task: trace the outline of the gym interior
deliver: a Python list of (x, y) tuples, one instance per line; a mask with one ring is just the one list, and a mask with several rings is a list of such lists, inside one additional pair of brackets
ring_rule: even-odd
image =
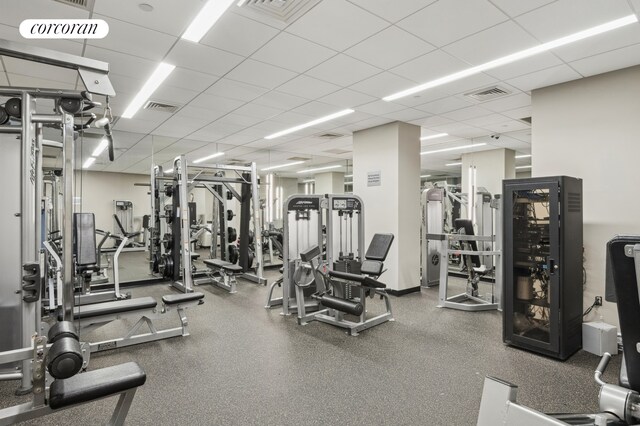
[(0, 425), (170, 424), (259, 425), (640, 425), (640, 230), (636, 174), (640, 126), (640, 0), (3, 0), (0, 6), (0, 175), (5, 183), (0, 220)]

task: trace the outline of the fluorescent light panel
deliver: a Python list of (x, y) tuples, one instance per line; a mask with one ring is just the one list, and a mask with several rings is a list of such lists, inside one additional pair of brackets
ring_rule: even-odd
[(82, 167), (83, 167), (83, 169), (89, 168), (92, 164), (93, 165), (96, 159), (95, 157), (90, 157), (86, 159)]
[(479, 143), (477, 144), (471, 144), (462, 146), (446, 148), (435, 150), (421, 152), (421, 155), (425, 155), (437, 153), (453, 151), (462, 149), (478, 147), (484, 146), (487, 144), (485, 143)]
[(432, 176), (429, 174), (425, 175), (421, 175), (420, 178), (427, 178)]
[(102, 139), (101, 141), (92, 154), (93, 157), (97, 157), (102, 154), (107, 147), (108, 146), (108, 142), (107, 139)]
[(352, 178), (353, 176), (353, 174), (349, 174), (351, 175), (346, 175), (343, 177), (348, 178)]
[(343, 167), (340, 165), (332, 165), (334, 166), (329, 166), (311, 169), (303, 170), (296, 172), (299, 174), (305, 173), (309, 173), (313, 172), (326, 170), (338, 168)]
[(280, 137), (306, 128), (338, 118), (355, 112), (353, 109), (346, 109), (323, 117), (322, 117), (300, 125), (266, 136), (265, 139), (272, 139)]
[(290, 166), (297, 165), (304, 163), (306, 161), (294, 161), (296, 162), (292, 162), (284, 164), (273, 166), (272, 166), (262, 169), (262, 171), (266, 171), (273, 170)]
[(124, 118), (131, 119), (143, 105), (175, 68), (175, 66), (162, 62), (158, 66), (128, 106), (122, 116)]
[(529, 154), (524, 154), (522, 155), (516, 155), (515, 157), (516, 159), (529, 158), (533, 155)]
[(514, 168), (516, 169), (529, 169), (533, 167), (530, 165), (526, 165), (524, 166), (518, 166)]
[(450, 163), (444, 164), (447, 166), (457, 166), (462, 165), (462, 162), (452, 162), (454, 163)]
[[(182, 36), (182, 38), (196, 43), (200, 41), (204, 36), (213, 26), (235, 0), (209, 0), (202, 8)], [(239, 1), (238, 5), (241, 5)]]
[(635, 14), (632, 14), (561, 38), (545, 43), (487, 62), (428, 82), (393, 94), (382, 99), (386, 101), (391, 101), (415, 94), (431, 88), (439, 86), (455, 81), (526, 58), (572, 43), (619, 28), (639, 21)]
[(448, 136), (448, 133), (440, 133), (438, 134), (437, 134), (426, 136), (420, 138), (421, 141), (429, 140), (443, 137)]
[(198, 159), (193, 161), (194, 164), (196, 164), (204, 162), (214, 158), (216, 158), (224, 155), (224, 152), (217, 152), (217, 153), (201, 158)]

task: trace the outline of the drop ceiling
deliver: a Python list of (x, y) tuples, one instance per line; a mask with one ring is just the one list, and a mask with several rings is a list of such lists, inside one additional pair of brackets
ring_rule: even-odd
[[(382, 101), (380, 97), (612, 19), (640, 12), (640, 0), (322, 0), (286, 21), (252, 8), (232, 6), (197, 45), (179, 38), (204, 3), (200, 0), (143, 0), (154, 8), (150, 13), (140, 9), (138, 0), (96, 0), (91, 12), (50, 0), (4, 0), (0, 20), (0, 38), (25, 42), (108, 62), (117, 96), (112, 100), (113, 114), (119, 116), (156, 66), (162, 60), (178, 67), (151, 97), (153, 101), (180, 106), (176, 113), (140, 109), (133, 119), (119, 119), (115, 126), (116, 160), (112, 163), (101, 157), (91, 169), (113, 172), (148, 173), (152, 161), (167, 166), (175, 156), (184, 153), (191, 160), (224, 150), (226, 160), (256, 161), (262, 168), (280, 164), (294, 157), (310, 157), (304, 167), (344, 164), (352, 160), (352, 132), (399, 120), (422, 126), (423, 136), (445, 132), (447, 137), (422, 141), (423, 151), (466, 145), (472, 142), (487, 143), (477, 151), (508, 147), (520, 154), (530, 154), (531, 126), (520, 119), (531, 116), (530, 90), (640, 64), (640, 24), (636, 24), (392, 102)], [(102, 18), (110, 24), (110, 34), (104, 39), (81, 42), (64, 40), (23, 40), (17, 30), (22, 19), (37, 18)], [(1, 56), (0, 85), (81, 88), (75, 73)], [(444, 164), (460, 159), (460, 152), (452, 151), (422, 156), (422, 172), (434, 175), (457, 175), (459, 171)], [(266, 135), (346, 108), (357, 112), (274, 140), (264, 140)], [(465, 94), (497, 85), (510, 94), (480, 103)], [(92, 152), (100, 139), (87, 137), (80, 150), (84, 158)], [(344, 136), (328, 140), (319, 136), (328, 132)], [(518, 165), (529, 164), (529, 159), (520, 159)]]

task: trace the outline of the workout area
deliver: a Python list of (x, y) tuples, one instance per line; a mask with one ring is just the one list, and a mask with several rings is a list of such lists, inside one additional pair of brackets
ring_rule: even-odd
[(0, 217), (0, 425), (475, 425), (479, 426), (640, 425), (640, 200), (637, 196), (640, 123), (640, 0), (4, 0), (0, 1), (0, 174), (4, 185)]

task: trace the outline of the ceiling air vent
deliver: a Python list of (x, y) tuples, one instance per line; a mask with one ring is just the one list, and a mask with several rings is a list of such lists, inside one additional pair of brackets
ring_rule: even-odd
[(177, 105), (168, 104), (149, 100), (144, 106), (143, 109), (172, 113), (175, 113), (179, 108), (179, 106)]
[(242, 0), (237, 4), (244, 11), (255, 16), (266, 17), (272, 18), (284, 23), (289, 23), (293, 21), (304, 14), (321, 1), (319, 0)]
[(231, 159), (225, 162), (226, 165), (234, 166), (235, 165), (241, 165), (243, 166), (247, 164), (247, 162), (246, 160), (236, 159)]
[(476, 101), (481, 102), (487, 101), (510, 94), (512, 93), (508, 90), (499, 86), (493, 86), (486, 88), (473, 92), (467, 93), (464, 96), (468, 97)]
[(287, 157), (287, 161), (307, 161), (311, 159), (312, 158), (307, 157), (303, 157), (296, 156), (288, 158)]
[(330, 133), (325, 133), (317, 135), (314, 136), (317, 138), (329, 140), (331, 139), (335, 139), (345, 136), (342, 134), (334, 133), (328, 132)]
[(55, 0), (53, 1), (71, 6), (79, 8), (85, 10), (92, 11), (95, 0)]

